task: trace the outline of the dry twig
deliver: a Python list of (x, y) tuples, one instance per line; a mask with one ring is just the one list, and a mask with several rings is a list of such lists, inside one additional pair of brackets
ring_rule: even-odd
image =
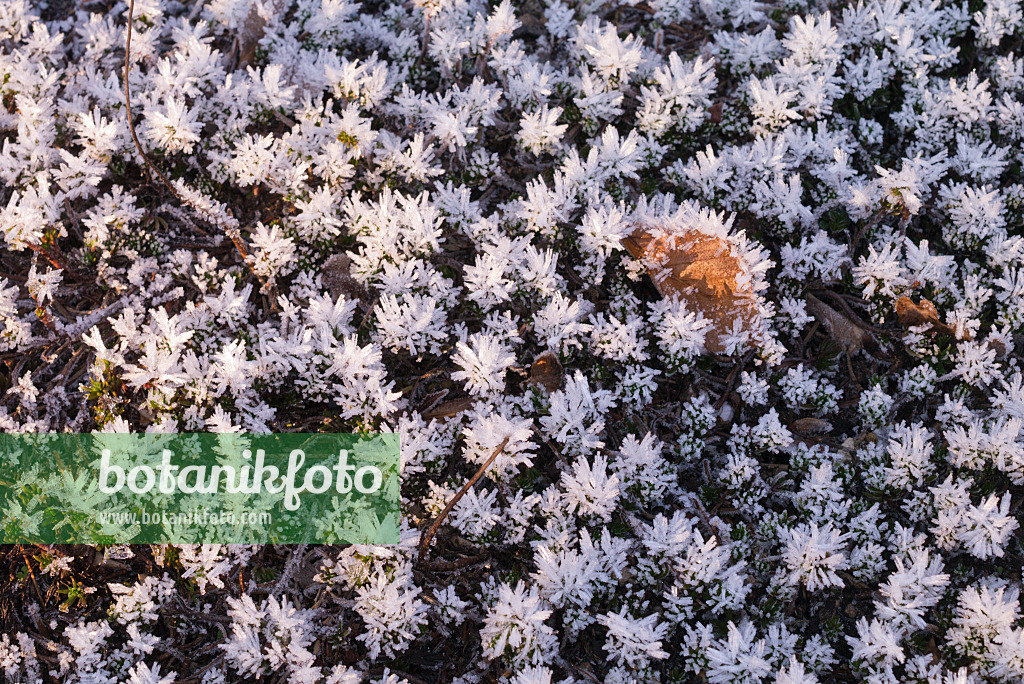
[(425, 560), (430, 542), (444, 520), (457, 503), (466, 493), (482, 476), (509, 442), (509, 437), (506, 437), (480, 467), (470, 480), (456, 493), (434, 521), (420, 542), (418, 560)]
[(177, 190), (153, 162), (141, 145), (134, 126), (131, 110), (130, 87), (129, 83), (131, 38), (133, 24), (134, 0), (129, 0), (125, 54), (124, 81), (124, 89), (126, 109), (126, 116), (131, 137), (138, 152), (149, 168), (179, 201), (185, 204), (192, 205)]
[[(179, 202), (191, 207), (199, 216), (212, 223), (205, 213), (190, 200), (182, 195), (154, 163), (142, 147), (135, 129), (131, 111), (130, 86), (129, 80), (130, 68), (130, 53), (134, 6), (134, 0), (129, 0), (127, 23), (127, 32), (125, 52), (124, 87), (126, 110), (126, 116), (131, 137), (136, 148), (146, 164), (150, 169)], [(249, 254), (238, 230), (229, 228), (226, 232), (236, 247), (243, 259), (243, 263), (250, 264)]]

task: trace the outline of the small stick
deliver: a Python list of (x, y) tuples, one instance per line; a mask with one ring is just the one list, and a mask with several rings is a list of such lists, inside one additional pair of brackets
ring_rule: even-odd
[(44, 605), (45, 603), (37, 582), (34, 571), (28, 558), (29, 557), (22, 557), (27, 567), (36, 594), (39, 600), (40, 606)]
[(448, 562), (440, 561), (433, 561), (426, 565), (426, 569), (438, 572), (445, 572), (457, 570), (485, 561), (488, 557), (488, 553), (483, 553), (473, 556), (467, 556), (455, 561)]
[(487, 469), (508, 444), (510, 438), (506, 437), (480, 467), (470, 480), (456, 493), (434, 521), (420, 542), (418, 560), (424, 559), (427, 553), (430, 542), (444, 520), (457, 503), (466, 493), (482, 476)]
[(271, 596), (277, 597), (281, 593), (285, 586), (294, 576), (302, 560), (302, 557), (306, 550), (307, 544), (300, 544), (295, 547), (287, 561), (280, 577), (271, 592)]
[(188, 17), (188, 21), (191, 23), (198, 15), (202, 9), (205, 4), (205, 0), (196, 0), (192, 8)]
[(137, 150), (149, 168), (180, 202), (191, 206), (191, 203), (184, 199), (181, 195), (152, 161), (141, 145), (134, 126), (131, 109), (129, 78), (130, 68), (130, 50), (134, 8), (134, 0), (129, 0), (127, 23), (127, 31), (124, 76), (125, 80), (124, 89), (127, 119), (131, 137)]
[[(135, 129), (131, 111), (129, 76), (130, 70), (130, 51), (134, 6), (134, 0), (129, 0), (124, 76), (125, 80), (124, 89), (126, 109), (126, 116), (131, 137), (136, 148), (146, 164), (179, 202), (189, 206), (206, 220), (219, 225), (219, 221), (211, 221), (210, 217), (190, 200), (184, 197), (174, 186), (152, 161), (141, 145)], [(240, 233), (237, 228), (229, 228), (225, 230), (242, 257), (244, 263), (250, 263), (249, 254), (241, 238)]]

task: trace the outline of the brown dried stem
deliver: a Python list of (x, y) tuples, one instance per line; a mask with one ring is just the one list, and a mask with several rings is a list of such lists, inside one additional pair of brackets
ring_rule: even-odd
[(497, 457), (507, 445), (510, 437), (506, 437), (480, 467), (470, 479), (452, 498), (431, 525), (419, 544), (419, 553), (418, 560), (425, 560), (431, 540), (447, 516), (457, 503), (466, 493), (483, 475)]
[[(131, 137), (137, 150), (149, 168), (178, 201), (190, 207), (201, 217), (209, 221), (204, 212), (192, 202), (181, 194), (155, 164), (143, 148), (135, 130), (131, 109), (129, 76), (131, 63), (130, 58), (130, 52), (134, 5), (134, 0), (129, 0), (124, 73), (124, 89), (126, 109), (126, 116)], [(227, 231), (230, 238), (242, 257), (244, 263), (249, 263), (249, 254), (237, 229)]]
[(143, 148), (137, 135), (132, 118), (129, 80), (130, 66), (130, 52), (134, 7), (134, 0), (129, 0), (127, 23), (127, 32), (125, 54), (124, 81), (124, 87), (126, 110), (126, 116), (131, 137), (137, 150), (149, 168), (178, 200), (185, 204), (191, 205), (177, 190), (153, 162)]

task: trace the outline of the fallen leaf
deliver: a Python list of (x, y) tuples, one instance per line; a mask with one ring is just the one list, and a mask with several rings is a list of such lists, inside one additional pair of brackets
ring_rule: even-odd
[(848, 438), (840, 445), (839, 450), (842, 455), (847, 459), (852, 458), (857, 452), (863, 444), (874, 444), (878, 442), (878, 436), (873, 432), (869, 431), (860, 434), (854, 437)]
[(908, 297), (902, 296), (894, 303), (899, 323), (905, 327), (914, 327), (924, 325), (930, 325), (930, 332), (937, 332), (957, 338), (955, 330), (941, 321), (937, 310), (933, 303), (926, 299), (921, 299), (920, 304), (916, 304)]
[(442, 389), (429, 393), (420, 403), (419, 410), (421, 414), (425, 414), (438, 406), (449, 393), (449, 389)]
[(621, 241), (626, 250), (645, 265), (657, 289), (663, 296), (680, 298), (711, 322), (705, 338), (705, 348), (714, 353), (725, 353), (725, 339), (732, 334), (734, 322), (740, 319), (743, 330), (752, 331), (758, 327), (760, 316), (750, 278), (740, 258), (733, 254), (732, 245), (725, 239), (693, 229), (680, 233), (659, 233), (655, 235), (640, 226)]
[(254, 4), (239, 28), (238, 36), (239, 54), (238, 67), (243, 68), (248, 65), (254, 60), (260, 39), (264, 36), (265, 20)]
[(337, 300), (339, 296), (344, 295), (348, 300), (357, 302), (361, 310), (368, 310), (369, 294), (364, 286), (351, 275), (351, 259), (346, 253), (335, 253), (324, 264), (321, 271), (321, 281), (328, 291), (333, 299)]
[(931, 301), (926, 299), (922, 299), (919, 304), (914, 304), (909, 297), (903, 296), (898, 298), (895, 304), (895, 308), (901, 324), (909, 326), (929, 323), (940, 322), (937, 309)]
[(994, 336), (990, 336), (986, 341), (987, 346), (996, 352), (997, 359), (1005, 359), (1008, 354), (1013, 348), (1013, 344), (1011, 340), (1008, 345), (1006, 340), (1000, 339)]
[(821, 419), (810, 417), (798, 419), (789, 425), (790, 430), (802, 435), (810, 435), (827, 433), (832, 430), (832, 425), (827, 421)]
[(715, 102), (708, 110), (710, 121), (717, 124), (722, 122), (723, 104), (722, 102)]
[(564, 379), (564, 372), (562, 366), (557, 357), (553, 352), (548, 351), (541, 354), (534, 360), (530, 368), (529, 383), (544, 387), (547, 391), (552, 392), (559, 390), (562, 386)]
[(866, 346), (869, 350), (878, 347), (872, 335), (863, 327), (849, 317), (829, 306), (810, 293), (807, 297), (807, 310), (823, 324), (833, 340), (849, 354), (855, 353)]
[(428, 421), (432, 419), (442, 419), (452, 417), (463, 411), (469, 410), (474, 405), (475, 401), (472, 397), (463, 397), (445, 402), (428, 411), (422, 413), (423, 418)]

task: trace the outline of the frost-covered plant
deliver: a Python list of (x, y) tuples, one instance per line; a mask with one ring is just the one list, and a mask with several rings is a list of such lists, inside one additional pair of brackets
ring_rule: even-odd
[[(212, 545), (0, 550), (12, 571), (1, 591), (0, 671), (8, 682), (414, 682), (873, 682), (986, 684), (1024, 679), (1021, 586), (1024, 465), (1024, 147), (1024, 14), (1009, 0), (835, 3), (654, 0), (645, 3), (289, 0), (135, 1), (125, 103), (126, 4), (5, 1), (0, 4), (0, 424), (4, 432), (385, 431), (401, 434), (403, 528), (399, 546), (289, 548)], [(48, 513), (22, 500), (0, 508), (0, 527), (32, 531)], [(421, 552), (421, 534), (487, 461)], [(643, 234), (671, 238), (635, 258)], [(57, 482), (16, 484), (69, 496)], [(311, 523), (319, 534), (343, 524), (327, 516)], [(85, 499), (83, 518), (103, 503)]]

